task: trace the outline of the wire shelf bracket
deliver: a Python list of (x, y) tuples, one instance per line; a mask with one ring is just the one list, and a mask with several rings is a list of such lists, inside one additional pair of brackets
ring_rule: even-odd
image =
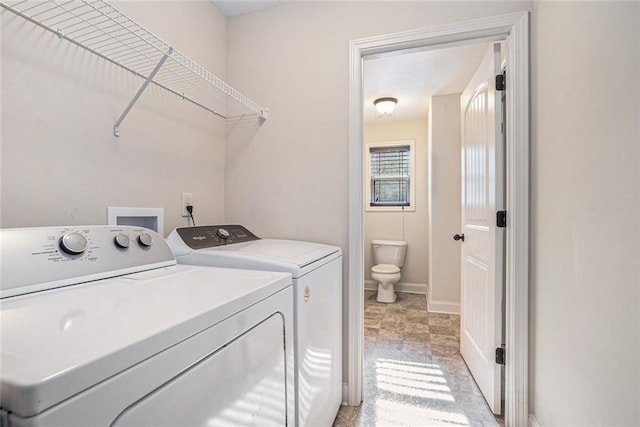
[(173, 48), (169, 48), (169, 49), (158, 63), (151, 73), (149, 75), (119, 118), (117, 120), (114, 126), (114, 135), (118, 138), (120, 135), (120, 125), (133, 106), (137, 101), (147, 87), (152, 81), (155, 76), (165, 62), (169, 55), (173, 53)]
[(231, 119), (258, 116), (261, 125), (268, 117), (269, 110), (260, 106), (194, 61), (165, 42), (104, 0), (0, 0), (0, 6), (74, 44), (144, 79), (142, 85), (114, 125), (114, 135), (119, 137), (121, 124), (129, 112), (150, 84), (157, 86), (223, 119)]

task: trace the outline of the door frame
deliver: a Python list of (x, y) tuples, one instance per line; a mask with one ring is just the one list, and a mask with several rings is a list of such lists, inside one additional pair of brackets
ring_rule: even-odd
[(350, 41), (349, 170), (349, 245), (348, 266), (349, 270), (348, 307), (348, 338), (347, 383), (344, 399), (350, 406), (358, 406), (362, 400), (363, 381), (364, 307), (364, 189), (363, 164), (364, 149), (363, 132), (363, 58), (413, 49), (442, 48), (476, 42), (506, 40), (507, 58), (506, 126), (505, 169), (505, 195), (508, 220), (505, 232), (505, 301), (506, 305), (505, 398), (505, 421), (507, 426), (528, 425), (528, 291), (529, 243), (529, 208), (530, 86), (529, 43), (529, 11), (516, 13), (356, 40)]

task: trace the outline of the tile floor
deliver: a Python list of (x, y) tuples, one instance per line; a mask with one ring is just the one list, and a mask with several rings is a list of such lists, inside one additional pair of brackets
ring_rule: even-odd
[(430, 426), (434, 425), (473, 426), (497, 426), (503, 424), (502, 419), (494, 417), (482, 396), (459, 353), (459, 315), (428, 313), (425, 295), (398, 293), (396, 302), (392, 304), (377, 303), (375, 291), (365, 291), (364, 402), (358, 407), (342, 407), (335, 420), (334, 427), (361, 426)]

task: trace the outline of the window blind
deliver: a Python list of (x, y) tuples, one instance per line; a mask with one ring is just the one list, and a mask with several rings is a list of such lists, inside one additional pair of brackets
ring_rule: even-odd
[(372, 147), (370, 150), (370, 165), (371, 195), (370, 206), (410, 206), (410, 146), (402, 146), (400, 147)]

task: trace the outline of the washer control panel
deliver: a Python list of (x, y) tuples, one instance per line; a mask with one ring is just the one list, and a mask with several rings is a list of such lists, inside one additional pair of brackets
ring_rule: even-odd
[(177, 228), (176, 231), (185, 244), (192, 249), (201, 249), (227, 245), (230, 244), (246, 242), (260, 239), (244, 227), (240, 225), (207, 225), (193, 227)]
[(75, 227), (52, 227), (9, 229), (0, 230), (0, 258), (2, 262), (0, 277), (0, 298), (2, 298), (120, 275), (175, 264), (175, 258), (163, 238), (154, 231), (140, 227), (126, 226), (79, 226)]

